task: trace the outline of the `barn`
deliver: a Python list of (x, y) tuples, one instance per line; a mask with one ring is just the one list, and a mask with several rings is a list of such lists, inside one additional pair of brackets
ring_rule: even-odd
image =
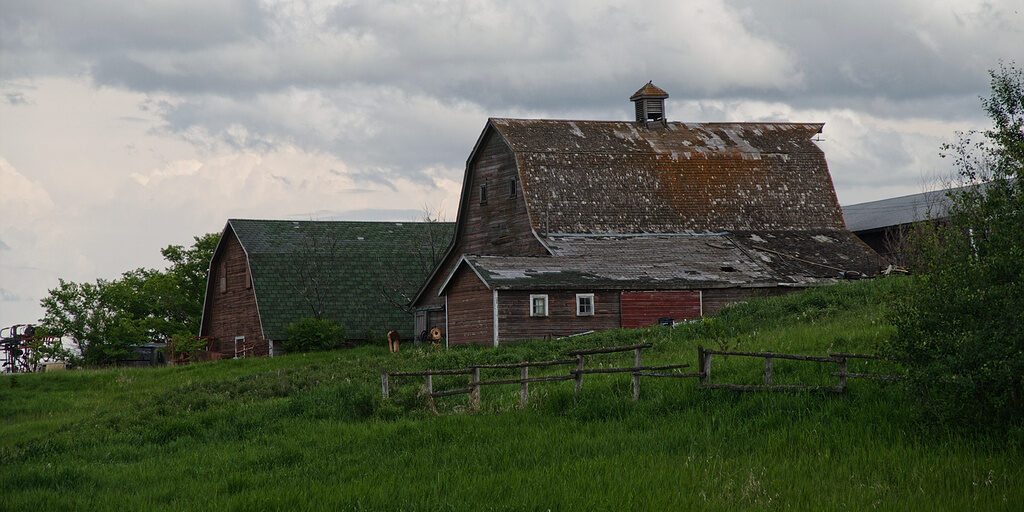
[(666, 121), (664, 101), (669, 95), (649, 82), (631, 97), (636, 115), (633, 122), (490, 118), (468, 157), (454, 238), (444, 258), (414, 299), (417, 329), (436, 326), (444, 331), (449, 344), (498, 344), (509, 341), (556, 337), (621, 327), (635, 327), (696, 318), (750, 297), (786, 293), (813, 285), (876, 274), (885, 263), (845, 227), (823, 152), (811, 139), (824, 125), (816, 123), (686, 123)]
[(305, 317), (331, 318), (342, 324), (350, 341), (365, 341), (369, 337), (382, 337), (389, 330), (396, 329), (405, 340), (413, 337), (413, 318), (409, 305), (424, 279), (440, 260), (449, 244), (453, 227), (451, 223), (427, 222), (356, 222), (229, 219), (211, 261), (200, 334), (212, 341), (214, 350), (225, 357), (275, 355), (279, 353), (287, 324)]

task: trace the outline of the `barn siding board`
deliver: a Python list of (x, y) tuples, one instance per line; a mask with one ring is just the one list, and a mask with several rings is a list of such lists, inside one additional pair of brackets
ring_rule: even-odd
[[(477, 156), (471, 164), (464, 186), (465, 204), (461, 226), (462, 232), (456, 234), (456, 242), (448, 257), (441, 265), (430, 285), (421, 296), (418, 307), (443, 306), (443, 300), (438, 294), (442, 283), (451, 273), (463, 254), (512, 255), (545, 255), (547, 251), (533, 233), (526, 207), (525, 193), (521, 182), (513, 153), (501, 137), (492, 131), (485, 138)], [(480, 205), (480, 184), (488, 184), (488, 200), (486, 205)], [(513, 178), (516, 182), (517, 192), (514, 197), (509, 197), (507, 185)]]
[[(589, 331), (600, 331), (618, 328), (620, 319), (619, 295), (618, 291), (598, 291), (581, 289), (568, 291), (540, 291), (500, 290), (498, 297), (499, 342), (503, 342), (564, 336)], [(547, 294), (549, 298), (549, 317), (529, 317), (530, 294)], [(577, 293), (594, 293), (595, 315), (587, 316), (576, 316), (576, 306), (575, 297)]]
[(448, 344), (480, 344), (491, 345), (493, 341), (493, 295), (470, 269), (463, 267), (457, 272), (447, 290), (448, 316)]
[(622, 320), (622, 328), (638, 328), (657, 324), (660, 318), (669, 317), (677, 321), (693, 319), (701, 316), (701, 292), (696, 290), (676, 290), (672, 291), (623, 291), (621, 298)]
[[(246, 283), (249, 276), (247, 258), (234, 232), (229, 228), (226, 232), (222, 248), (213, 259), (211, 267), (213, 273), (208, 284), (206, 309), (202, 335), (212, 337), (214, 341), (214, 350), (230, 357), (234, 356), (234, 340), (236, 336), (244, 336), (246, 341), (255, 345), (255, 356), (268, 356), (269, 344), (262, 336), (254, 289)], [(226, 277), (226, 292), (220, 292), (221, 277)]]
[(737, 303), (746, 301), (752, 298), (782, 295), (797, 292), (802, 290), (802, 288), (783, 287), (770, 287), (766, 288), (727, 288), (707, 289), (703, 291), (703, 311), (705, 316), (711, 315), (726, 306)]

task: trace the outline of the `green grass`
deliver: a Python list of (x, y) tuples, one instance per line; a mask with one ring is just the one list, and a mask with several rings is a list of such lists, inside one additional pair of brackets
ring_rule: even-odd
[[(604, 333), (558, 341), (537, 341), (491, 348), (460, 348), (447, 351), (404, 349), (394, 357), (382, 346), (260, 360), (222, 361), (175, 368), (84, 371), (0, 377), (0, 510), (764, 510), (1015, 510), (1024, 502), (1024, 454), (1019, 433), (996, 434), (958, 431), (927, 423), (897, 386), (854, 380), (846, 396), (818, 393), (742, 393), (696, 389), (693, 380), (643, 379), (641, 401), (632, 403), (630, 375), (586, 375), (582, 395), (575, 397), (571, 382), (531, 384), (531, 404), (518, 410), (518, 386), (484, 387), (481, 412), (466, 411), (467, 395), (439, 399), (440, 418), (425, 407), (422, 378), (393, 379), (394, 397), (380, 398), (379, 370), (454, 368), (473, 363), (552, 359), (573, 348), (653, 341), (644, 364), (696, 362), (696, 346), (809, 354), (843, 351), (871, 351), (893, 331), (885, 320), (885, 298), (899, 293), (901, 281), (881, 280), (816, 289), (799, 295), (755, 301), (725, 310), (711, 322)], [(776, 383), (833, 384), (834, 365), (775, 360)], [(714, 381), (759, 384), (763, 359), (715, 356)], [(588, 357), (588, 366), (632, 364), (630, 354)], [(436, 377), (435, 388), (464, 387), (466, 376)], [(897, 371), (881, 362), (862, 361), (851, 371)], [(517, 371), (491, 371), (484, 378), (513, 377)]]

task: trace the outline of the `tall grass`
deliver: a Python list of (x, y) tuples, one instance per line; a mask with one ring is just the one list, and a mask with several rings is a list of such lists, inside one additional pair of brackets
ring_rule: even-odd
[[(753, 301), (723, 311), (711, 322), (608, 332), (572, 339), (442, 351), (407, 348), (393, 356), (382, 346), (260, 360), (226, 361), (152, 370), (125, 369), (0, 377), (0, 510), (538, 510), (767, 509), (1012, 510), (1024, 501), (1023, 450), (1014, 436), (983, 436), (925, 424), (898, 387), (875, 382), (852, 382), (847, 396), (810, 393), (745, 394), (696, 388), (692, 380), (644, 379), (640, 402), (631, 402), (630, 375), (586, 375), (582, 394), (574, 396), (571, 382), (532, 384), (529, 407), (518, 409), (518, 386), (485, 387), (480, 412), (467, 411), (465, 395), (438, 400), (441, 417), (427, 409), (421, 378), (394, 379), (395, 397), (386, 401), (380, 397), (379, 372), (556, 358), (574, 348), (652, 341), (655, 347), (644, 351), (645, 364), (696, 362), (696, 345), (810, 354), (838, 351), (871, 351), (892, 332), (884, 318), (886, 297), (899, 295), (900, 281), (884, 280), (816, 289), (799, 295)], [(835, 366), (776, 360), (775, 380), (793, 383), (832, 383)], [(735, 356), (714, 361), (714, 381), (759, 383), (764, 361)], [(632, 364), (632, 354), (588, 357), (588, 365)], [(463, 387), (466, 376), (436, 378), (435, 386)], [(865, 369), (890, 371), (883, 363), (867, 361)], [(492, 369), (484, 378), (516, 374)]]

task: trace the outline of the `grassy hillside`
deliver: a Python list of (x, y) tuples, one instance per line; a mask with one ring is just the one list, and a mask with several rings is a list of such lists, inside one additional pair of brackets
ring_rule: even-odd
[[(752, 509), (821, 510), (1014, 510), (1024, 501), (1024, 451), (1018, 434), (997, 435), (957, 432), (926, 424), (894, 386), (855, 380), (846, 396), (812, 393), (739, 394), (731, 391), (695, 389), (693, 380), (644, 379), (640, 402), (631, 402), (629, 374), (586, 376), (582, 396), (574, 397), (571, 381), (531, 385), (531, 406), (518, 410), (518, 386), (484, 387), (481, 412), (467, 412), (465, 395), (439, 399), (440, 418), (425, 407), (422, 379), (399, 380), (392, 400), (380, 398), (379, 369), (457, 368), (472, 363), (552, 359), (573, 348), (651, 341), (644, 364), (696, 362), (696, 345), (821, 355), (831, 351), (869, 351), (892, 332), (884, 317), (886, 297), (899, 293), (900, 281), (882, 280), (820, 288), (794, 296), (760, 300), (729, 309), (711, 321), (491, 348), (458, 348), (447, 351), (405, 349), (394, 357), (382, 346), (260, 360), (224, 361), (156, 370), (103, 370), (0, 377), (0, 510), (567, 510)], [(834, 383), (834, 366), (776, 360), (776, 383)], [(714, 361), (714, 381), (759, 383), (764, 360), (734, 357)], [(631, 363), (632, 354), (588, 358), (588, 365)], [(437, 377), (435, 388), (465, 386), (466, 376)], [(883, 363), (867, 362), (850, 370), (892, 370)], [(514, 374), (493, 371), (485, 379)]]

